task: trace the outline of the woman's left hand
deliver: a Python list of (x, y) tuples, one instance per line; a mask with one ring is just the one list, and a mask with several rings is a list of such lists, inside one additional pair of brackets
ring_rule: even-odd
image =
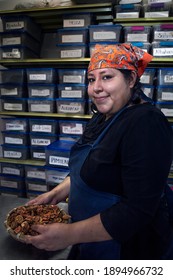
[(70, 245), (70, 230), (69, 228), (70, 224), (60, 223), (52, 223), (54, 224), (38, 225), (33, 225), (31, 228), (39, 233), (39, 235), (33, 236), (27, 236), (22, 240), (27, 244), (31, 244), (37, 248), (39, 249), (43, 249), (47, 251), (54, 251), (64, 249)]

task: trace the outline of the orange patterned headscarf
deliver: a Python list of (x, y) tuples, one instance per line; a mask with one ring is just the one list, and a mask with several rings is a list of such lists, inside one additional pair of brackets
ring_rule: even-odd
[(132, 70), (138, 73), (139, 78), (143, 73), (149, 62), (152, 60), (153, 56), (149, 54), (141, 49), (135, 46), (132, 46), (132, 44), (122, 43), (124, 44), (106, 45), (97, 44), (95, 47), (91, 57), (88, 69), (88, 73), (89, 72), (96, 69), (109, 68), (123, 69)]

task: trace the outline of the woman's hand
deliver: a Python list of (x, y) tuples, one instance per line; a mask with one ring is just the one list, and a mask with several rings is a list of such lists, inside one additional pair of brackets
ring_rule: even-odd
[(42, 194), (35, 198), (29, 201), (26, 205), (37, 204), (56, 204), (62, 201), (66, 201), (65, 200), (68, 196), (70, 189), (70, 178), (69, 176), (65, 178), (63, 182), (62, 182), (50, 191)]
[(45, 193), (44, 193), (40, 195), (26, 203), (26, 205), (30, 205), (43, 204), (55, 204), (57, 203), (57, 199), (54, 193), (55, 192), (50, 191)]
[(69, 246), (72, 241), (69, 240), (71, 240), (70, 235), (70, 224), (60, 223), (53, 223), (55, 224), (39, 225), (34, 225), (33, 224), (32, 229), (38, 232), (40, 234), (36, 236), (26, 236), (23, 240), (24, 242), (28, 244), (32, 244), (34, 246), (39, 249), (43, 249), (49, 251), (54, 251), (64, 249)]

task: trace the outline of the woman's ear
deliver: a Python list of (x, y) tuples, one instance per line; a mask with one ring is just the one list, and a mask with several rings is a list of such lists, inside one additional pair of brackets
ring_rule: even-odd
[(137, 78), (137, 74), (134, 70), (133, 72), (132, 70), (130, 79), (129, 84), (130, 88), (133, 88), (136, 82)]

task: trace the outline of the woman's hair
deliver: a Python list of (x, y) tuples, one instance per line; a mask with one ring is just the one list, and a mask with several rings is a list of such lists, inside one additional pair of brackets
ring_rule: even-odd
[[(140, 103), (142, 98), (141, 99), (141, 94), (143, 93), (140, 81), (140, 79), (141, 78), (137, 77), (134, 87), (132, 89), (131, 93), (131, 97), (129, 101), (129, 103), (134, 104), (138, 104)], [(123, 75), (126, 80), (130, 80), (131, 79), (131, 75), (132, 71), (130, 70), (122, 69), (118, 69)]]

